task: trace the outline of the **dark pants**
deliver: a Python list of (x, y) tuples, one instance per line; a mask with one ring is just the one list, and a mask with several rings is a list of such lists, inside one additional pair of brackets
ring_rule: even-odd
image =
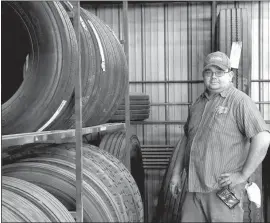
[(240, 203), (232, 209), (229, 209), (217, 196), (215, 191), (208, 193), (187, 192), (185, 196), (182, 208), (181, 217), (181, 222), (243, 222), (243, 217), (244, 213), (243, 206), (243, 199), (245, 195), (245, 190), (243, 185), (238, 185), (232, 190), (235, 195), (240, 201)]

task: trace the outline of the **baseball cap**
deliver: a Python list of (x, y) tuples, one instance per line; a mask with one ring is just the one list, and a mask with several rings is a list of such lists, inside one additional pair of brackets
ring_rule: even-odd
[(217, 66), (223, 70), (229, 70), (231, 69), (231, 65), (230, 60), (226, 54), (222, 52), (218, 51), (216, 52), (215, 52), (208, 54), (204, 61), (204, 70), (210, 67), (211, 66)]

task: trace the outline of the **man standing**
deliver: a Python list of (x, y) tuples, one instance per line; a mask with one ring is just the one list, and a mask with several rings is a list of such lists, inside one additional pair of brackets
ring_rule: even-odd
[[(183, 203), (181, 217), (181, 222), (242, 222), (244, 210), (242, 206), (244, 187), (247, 182), (247, 180), (263, 160), (267, 152), (270, 142), (270, 133), (260, 113), (255, 104), (249, 96), (234, 87), (232, 83), (233, 75), (229, 59), (223, 52), (215, 52), (208, 55), (204, 62), (203, 77), (206, 90), (195, 102), (190, 108), (189, 117), (184, 127), (185, 135), (181, 143), (181, 151), (174, 169), (170, 187), (171, 193), (174, 195), (181, 190), (181, 173), (184, 168), (187, 172), (187, 191)], [(236, 199), (220, 199), (217, 194), (221, 189), (228, 189), (226, 194), (231, 193), (235, 195)], [(229, 201), (229, 206), (235, 203), (235, 207), (231, 208), (227, 207)]]

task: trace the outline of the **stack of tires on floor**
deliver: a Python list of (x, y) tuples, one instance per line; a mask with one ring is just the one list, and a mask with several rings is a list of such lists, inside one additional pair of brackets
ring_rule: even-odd
[[(144, 94), (140, 93), (130, 93), (130, 120), (133, 121), (142, 121), (149, 118), (150, 110), (150, 104), (149, 95)], [(110, 122), (118, 122), (125, 121), (125, 101), (123, 100), (117, 110), (113, 115), (109, 121)]]
[[(5, 47), (3, 53), (7, 55), (2, 75), (7, 77), (3, 86), (6, 86), (2, 103), (2, 134), (11, 134), (49, 130), (74, 128), (75, 124), (74, 109), (74, 79), (77, 74), (78, 62), (78, 46), (72, 22), (67, 13), (74, 7), (68, 2), (3, 2), (2, 7)], [(2, 222), (8, 222), (24, 221), (29, 222), (75, 222), (69, 211), (76, 210), (76, 197), (75, 144), (70, 142), (65, 144), (29, 144), (6, 148), (2, 148), (2, 173), (3, 177), (2, 194)], [(111, 29), (95, 16), (81, 8), (80, 29), (81, 41), (82, 103), (83, 126), (91, 126), (106, 123), (116, 111), (122, 100), (126, 90), (127, 66), (125, 57), (122, 47)], [(125, 151), (123, 144), (114, 144), (110, 141), (111, 145), (107, 144), (103, 149), (87, 144), (83, 144), (83, 188), (84, 222), (142, 222), (144, 217), (141, 193), (136, 182), (131, 174), (122, 162), (120, 158)], [(141, 153), (136, 137), (134, 151)]]

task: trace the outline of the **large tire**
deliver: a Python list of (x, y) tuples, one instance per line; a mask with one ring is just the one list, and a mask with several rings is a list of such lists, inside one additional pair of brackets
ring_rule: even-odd
[(173, 170), (176, 164), (176, 160), (179, 155), (180, 149), (181, 140), (179, 140), (175, 148), (171, 158), (170, 163), (166, 172), (164, 176), (160, 192), (159, 194), (158, 203), (155, 216), (157, 217), (152, 221), (155, 222), (168, 222), (166, 223), (173, 222), (180, 222), (181, 208), (183, 201), (184, 194), (183, 191), (185, 191), (187, 184), (185, 181), (183, 184), (183, 188), (182, 193), (179, 193), (176, 199), (171, 195), (169, 184), (171, 180), (172, 176)]
[[(270, 177), (269, 173), (270, 165), (270, 153), (268, 152), (265, 157), (262, 164), (262, 172), (263, 188), (264, 200), (263, 198), (264, 204), (264, 218), (265, 222), (270, 222)], [(269, 145), (268, 151), (270, 151), (270, 147)]]
[(50, 220), (42, 210), (36, 206), (30, 201), (23, 197), (9, 190), (3, 189), (2, 190), (2, 209), (3, 207), (4, 211), (2, 214), (2, 221), (5, 222), (50, 222)]
[[(124, 95), (127, 84), (127, 77), (128, 73), (127, 68), (127, 64), (124, 52), (121, 45), (111, 29), (95, 16), (89, 12), (81, 8), (81, 25), (80, 30), (82, 37), (81, 46), (82, 50), (81, 54), (82, 68), (82, 116), (83, 126), (91, 126), (101, 124), (107, 122), (119, 105)], [(74, 102), (69, 106), (69, 110), (64, 117), (65, 122), (61, 122), (61, 129), (71, 128), (75, 128)], [(73, 6), (68, 2), (61, 2), (67, 11), (72, 11)], [(57, 125), (55, 129), (60, 128)]]
[(4, 2), (2, 5), (17, 19), (22, 22), (29, 35), (30, 49), (27, 73), (20, 87), (12, 97), (2, 105), (2, 134), (9, 134), (26, 132), (30, 132), (49, 129), (51, 124), (60, 116), (65, 109), (71, 97), (74, 87), (73, 81), (75, 72), (78, 65), (77, 61), (78, 49), (75, 33), (67, 13), (59, 2)]
[[(135, 180), (140, 191), (141, 195), (144, 201), (144, 182), (145, 176), (143, 166), (142, 154), (141, 150), (140, 143), (137, 136), (135, 135), (131, 135), (129, 144), (130, 150), (130, 160), (131, 174)], [(127, 148), (126, 139), (126, 133), (124, 132), (113, 132), (115, 133), (106, 134), (102, 139), (100, 143), (99, 148), (104, 150), (108, 152), (117, 158), (126, 166), (127, 166), (126, 160), (127, 152), (128, 146)]]
[[(85, 123), (92, 114), (92, 110), (97, 106), (98, 102), (98, 96), (102, 89), (98, 86), (105, 83), (100, 83), (101, 79), (102, 71), (100, 64), (101, 58), (100, 51), (98, 46), (98, 42), (95, 36), (93, 31), (89, 25), (86, 18), (85, 13), (81, 11), (80, 27), (81, 45), (81, 66), (82, 100), (82, 122), (85, 127)], [(60, 117), (58, 119), (50, 129), (62, 129), (75, 128), (75, 92), (72, 93), (72, 99), (69, 104), (63, 115)], [(72, 12), (72, 4), (66, 1), (60, 2), (67, 12)]]
[(232, 42), (238, 41), (242, 41), (242, 49), (240, 61), (238, 70), (234, 69), (235, 75), (235, 81), (236, 87), (244, 92), (249, 95), (250, 91), (251, 69), (251, 47), (252, 43), (251, 36), (251, 21), (247, 9), (238, 8), (236, 9), (227, 9), (221, 10), (218, 16), (217, 21), (217, 28), (216, 32), (217, 38), (217, 50), (223, 52), (229, 56), (231, 51)]
[[(98, 188), (105, 190), (109, 190), (108, 196), (115, 200), (115, 206), (119, 208), (122, 218), (125, 218), (119, 221), (139, 222), (143, 222), (143, 211), (141, 197), (136, 184), (126, 168), (125, 168), (121, 162), (106, 152), (98, 149), (93, 146), (88, 145), (83, 148), (84, 156), (84, 169), (85, 179), (88, 183), (92, 178), (104, 185)], [(74, 163), (75, 161), (75, 144), (63, 144), (61, 145), (40, 145), (22, 146), (19, 148), (14, 148), (10, 149), (5, 152), (3, 161), (5, 164), (20, 160), (24, 158), (35, 157), (43, 157), (47, 158), (47, 162), (53, 162), (48, 158), (58, 159), (62, 159), (62, 164), (58, 162), (57, 166), (63, 168), (64, 160)], [(64, 191), (61, 195), (61, 201), (65, 200), (65, 206), (69, 206), (69, 209), (74, 208), (74, 199), (69, 198), (67, 195), (63, 195)], [(66, 164), (64, 170), (66, 171), (67, 168), (71, 171), (72, 164), (69, 164), (69, 168)], [(88, 174), (97, 175), (94, 177), (87, 177)], [(5, 170), (3, 166), (3, 175)], [(103, 194), (100, 191), (99, 194)], [(73, 205), (69, 205), (73, 203)]]
[(11, 177), (3, 176), (2, 179), (2, 189), (6, 190), (11, 191), (16, 194), (23, 197), (34, 204), (38, 208), (43, 211), (51, 222), (75, 222), (74, 218), (72, 216), (69, 212), (63, 205), (62, 203), (49, 193), (43, 189), (37, 186), (26, 181)]
[[(104, 50), (106, 47), (107, 55), (106, 59), (108, 66), (110, 63), (110, 69), (106, 70), (107, 77), (114, 76), (109, 79), (108, 88), (103, 88), (103, 93), (100, 97), (99, 103), (105, 105), (99, 110), (95, 110), (95, 114), (87, 120), (87, 125), (106, 123), (115, 112), (119, 106), (124, 96), (127, 87), (127, 83), (128, 69), (125, 54), (121, 45), (119, 41), (114, 34), (112, 30), (99, 19), (88, 11), (83, 10), (88, 17), (88, 18), (92, 23), (100, 37), (104, 42)], [(99, 87), (103, 87), (102, 85)], [(99, 122), (96, 121), (99, 120)]]

